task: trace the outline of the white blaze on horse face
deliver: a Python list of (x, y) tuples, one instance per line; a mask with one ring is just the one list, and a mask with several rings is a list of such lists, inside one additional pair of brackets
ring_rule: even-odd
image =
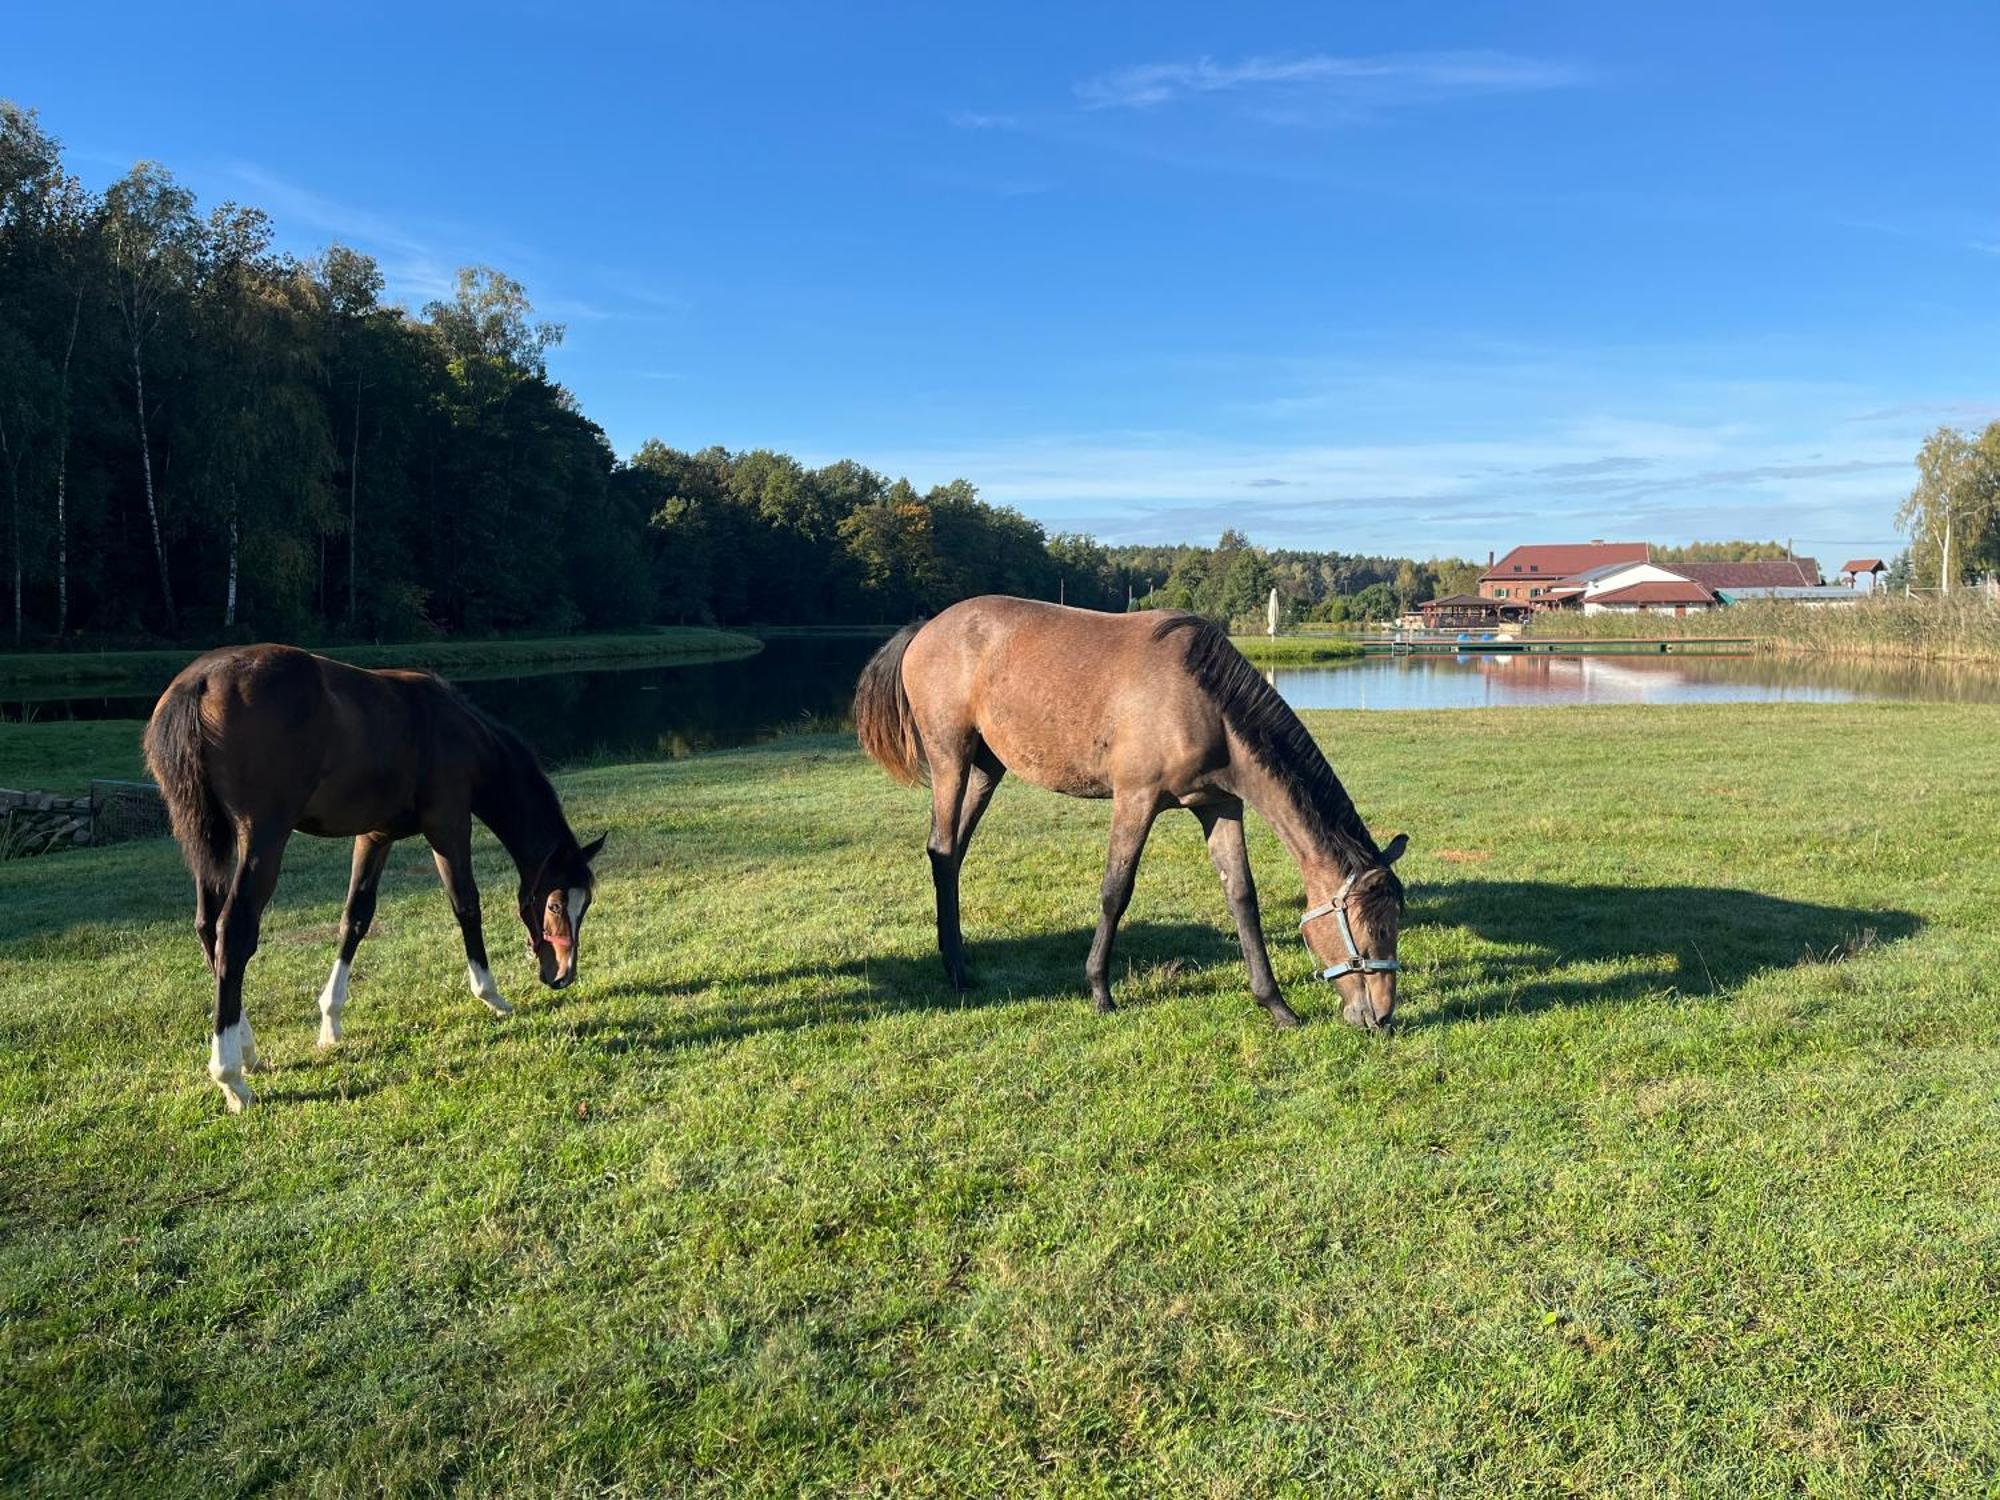
[(570, 888), (565, 894), (565, 906), (570, 928), (571, 940), (573, 944), (580, 943), (580, 935), (583, 919), (591, 900), (590, 892), (584, 888)]
[(496, 1015), (505, 1016), (512, 1014), (512, 1008), (503, 998), (493, 977), (484, 965), (468, 960), (468, 976), (472, 993)]
[(322, 1018), (319, 1040), (320, 1047), (332, 1047), (341, 1040), (341, 1017), (348, 995), (350, 965), (347, 960), (337, 959), (328, 980), (319, 997), (318, 1003)]
[(228, 1112), (240, 1113), (253, 1102), (254, 1096), (244, 1079), (244, 1026), (240, 1021), (214, 1034), (212, 1038), (209, 1073), (213, 1081), (224, 1090)]

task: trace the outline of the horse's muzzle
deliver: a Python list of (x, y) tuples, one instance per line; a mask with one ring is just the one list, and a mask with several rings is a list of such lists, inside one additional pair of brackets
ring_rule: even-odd
[(536, 951), (540, 980), (546, 986), (553, 989), (565, 989), (573, 983), (576, 975), (576, 951), (572, 944), (545, 942), (537, 946)]

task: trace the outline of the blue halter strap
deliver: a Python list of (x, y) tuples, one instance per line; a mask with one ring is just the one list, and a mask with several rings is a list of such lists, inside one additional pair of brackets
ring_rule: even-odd
[(1347, 954), (1347, 958), (1327, 968), (1319, 975), (1322, 980), (1331, 981), (1350, 973), (1393, 972), (1401, 968), (1397, 959), (1364, 958), (1353, 935), (1347, 911), (1348, 898), (1360, 872), (1349, 875), (1330, 900), (1307, 911), (1300, 920), (1301, 935), (1308, 923), (1330, 914), (1336, 916), (1339, 932)]

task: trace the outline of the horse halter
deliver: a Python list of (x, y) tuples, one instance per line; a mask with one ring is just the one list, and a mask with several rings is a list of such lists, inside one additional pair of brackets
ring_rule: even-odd
[(1305, 927), (1314, 920), (1332, 914), (1337, 918), (1338, 928), (1348, 958), (1325, 969), (1318, 977), (1329, 982), (1351, 973), (1394, 972), (1401, 968), (1398, 959), (1363, 958), (1351, 928), (1347, 910), (1348, 899), (1360, 872), (1349, 875), (1330, 900), (1307, 911), (1299, 921), (1302, 938)]

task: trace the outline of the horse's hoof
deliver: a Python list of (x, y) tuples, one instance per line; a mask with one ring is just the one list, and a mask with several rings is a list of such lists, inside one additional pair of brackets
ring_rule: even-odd
[(507, 1017), (513, 1015), (513, 1007), (496, 992), (488, 994), (482, 994), (477, 996), (495, 1017)]
[(1115, 1002), (1109, 995), (1093, 998), (1093, 1007), (1097, 1014), (1110, 1014), (1116, 1012), (1118, 1008)]
[(219, 1085), (224, 1093), (227, 1111), (231, 1114), (242, 1114), (254, 1101), (255, 1097), (248, 1085), (239, 1080), (233, 1081), (220, 1081)]
[(1275, 1028), (1282, 1030), (1297, 1029), (1302, 1023), (1299, 1017), (1285, 1006), (1281, 1004), (1269, 1008), (1270, 1018)]

